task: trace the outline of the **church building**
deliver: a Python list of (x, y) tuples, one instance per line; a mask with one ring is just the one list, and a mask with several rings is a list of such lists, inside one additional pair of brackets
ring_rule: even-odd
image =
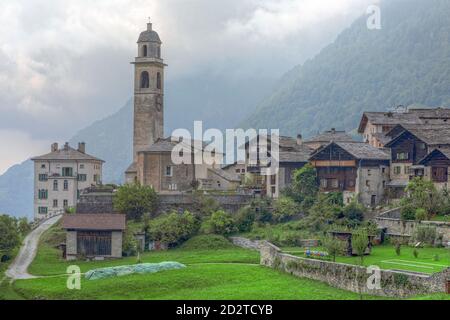
[[(162, 43), (157, 32), (153, 30), (152, 23), (147, 23), (147, 30), (141, 33), (138, 40), (138, 55), (132, 63), (134, 67), (134, 127), (133, 150), (133, 162), (125, 172), (125, 183), (138, 183), (151, 186), (159, 193), (175, 193), (189, 191), (196, 188), (204, 190), (235, 190), (240, 185), (240, 179), (226, 172), (220, 168), (220, 163), (206, 164), (194, 164), (192, 160), (188, 163), (175, 164), (171, 157), (173, 148), (182, 141), (171, 137), (164, 138), (164, 70), (166, 66), (162, 57), (161, 49)], [(187, 151), (193, 159), (194, 153), (204, 151), (188, 147)]]

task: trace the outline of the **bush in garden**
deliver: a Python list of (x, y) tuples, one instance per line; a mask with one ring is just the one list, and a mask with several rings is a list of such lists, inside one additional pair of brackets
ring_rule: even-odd
[(401, 243), (402, 242), (398, 241), (394, 243), (395, 247), (395, 251), (397, 256), (400, 256), (401, 254)]
[(338, 239), (337, 239), (331, 235), (326, 235), (326, 236), (322, 238), (321, 242), (323, 247), (325, 248), (328, 253), (332, 258), (334, 263), (336, 260), (336, 256), (343, 253), (344, 252), (346, 247), (346, 243)]
[(223, 210), (220, 210), (215, 212), (208, 218), (202, 223), (201, 230), (203, 233), (210, 234), (226, 235), (237, 231), (234, 221), (231, 215)]
[(123, 245), (123, 249), (122, 249), (124, 257), (125, 256), (135, 256), (138, 252), (138, 244), (132, 232), (131, 232), (126, 231), (124, 235)]
[(279, 223), (288, 221), (294, 217), (294, 216), (299, 214), (300, 210), (299, 206), (293, 199), (286, 197), (280, 197), (280, 198), (275, 201), (274, 200), (272, 216), (273, 222), (275, 222)]
[(415, 248), (413, 252), (413, 256), (417, 259), (419, 256), (419, 251)]
[(243, 206), (238, 212), (236, 218), (235, 225), (239, 232), (247, 232), (251, 230), (256, 218), (256, 213), (254, 209), (250, 206)]
[(180, 214), (175, 212), (163, 215), (149, 223), (148, 231), (151, 240), (156, 241), (160, 241), (169, 245), (174, 246), (180, 244), (188, 239), (198, 231), (198, 223), (192, 212), (186, 211), (182, 214)]
[(158, 198), (157, 194), (152, 187), (146, 186), (142, 186), (138, 184), (127, 184), (118, 188), (117, 192), (114, 198), (114, 209), (127, 215), (127, 220), (141, 220), (145, 214), (153, 214), (158, 206)]
[(416, 229), (414, 235), (414, 239), (419, 242), (425, 243), (430, 245), (434, 244), (437, 237), (437, 232), (435, 227), (434, 227), (419, 225)]
[(426, 210), (422, 208), (417, 208), (415, 212), (415, 220), (420, 221), (424, 221), (428, 219), (428, 215)]

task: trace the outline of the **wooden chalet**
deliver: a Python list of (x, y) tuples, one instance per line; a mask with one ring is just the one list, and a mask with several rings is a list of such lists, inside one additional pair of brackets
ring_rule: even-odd
[(450, 156), (450, 148), (443, 148), (441, 149), (435, 149), (428, 154), (425, 158), (420, 161), (420, 165), (423, 165), (425, 168), (424, 173), (424, 177), (432, 181), (436, 185), (441, 188), (449, 189), (449, 178)]
[(355, 142), (333, 142), (314, 152), (310, 158), (310, 163), (316, 168), (321, 192), (343, 192), (344, 196), (344, 201), (348, 203), (357, 196), (359, 201), (368, 206), (376, 206), (383, 200), (385, 187), (389, 179), (389, 154), (386, 150), (377, 148), (365, 143)]

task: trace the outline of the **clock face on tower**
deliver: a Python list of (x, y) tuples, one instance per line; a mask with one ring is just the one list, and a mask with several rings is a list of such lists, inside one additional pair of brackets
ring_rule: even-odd
[(158, 94), (155, 98), (155, 102), (156, 108), (158, 112), (161, 112), (162, 108), (162, 97), (159, 95)]

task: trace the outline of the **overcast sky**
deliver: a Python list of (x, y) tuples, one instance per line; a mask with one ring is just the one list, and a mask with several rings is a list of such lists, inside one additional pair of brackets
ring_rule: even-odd
[(132, 67), (129, 63), (136, 54), (136, 41), (140, 31), (144, 30), (149, 16), (164, 43), (163, 54), (169, 66), (166, 81), (178, 81), (206, 72), (226, 72), (238, 79), (257, 73), (263, 76), (276, 78), (293, 67), (314, 55), (357, 17), (365, 13), (367, 6), (378, 0), (94, 0), (0, 0), (0, 175), (10, 166), (33, 156), (47, 151), (52, 141), (64, 142), (81, 128), (116, 111), (132, 96)]

